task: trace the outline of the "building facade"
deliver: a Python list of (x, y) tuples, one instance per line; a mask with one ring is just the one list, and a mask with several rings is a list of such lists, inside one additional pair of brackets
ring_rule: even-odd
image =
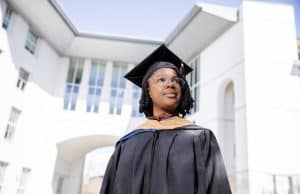
[[(209, 4), (197, 3), (164, 41), (148, 40), (129, 37), (120, 37), (96, 34), (82, 33), (76, 29), (55, 0), (6, 1), (0, 0), (0, 20), (2, 24), (0, 31), (0, 87), (1, 91), (0, 110), (0, 194), (18, 193), (73, 194), (78, 193), (89, 194), (96, 193), (99, 188), (103, 170), (97, 169), (95, 161), (101, 161), (99, 149), (114, 145), (116, 140), (142, 122), (144, 118), (138, 111), (139, 89), (123, 79), (125, 73), (162, 43), (166, 45), (189, 64), (195, 71), (188, 77), (195, 102), (193, 113), (187, 118), (202, 126), (212, 129), (217, 137), (222, 151), (232, 189), (236, 194), (292, 194), (300, 194), (300, 157), (298, 153), (300, 135), (299, 131), (300, 105), (300, 42), (296, 36), (295, 15), (293, 7), (286, 4), (244, 1), (238, 9)], [(107, 164), (101, 163), (103, 168)]]

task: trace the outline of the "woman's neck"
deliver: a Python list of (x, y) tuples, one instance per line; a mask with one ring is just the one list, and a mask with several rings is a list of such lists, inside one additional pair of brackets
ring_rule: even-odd
[(178, 115), (178, 114), (170, 112), (160, 111), (153, 111), (153, 116), (147, 118), (159, 121), (167, 119)]

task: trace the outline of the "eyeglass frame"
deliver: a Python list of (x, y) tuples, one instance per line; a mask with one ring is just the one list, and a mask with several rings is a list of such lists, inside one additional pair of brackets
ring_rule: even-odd
[(174, 77), (170, 79), (167, 79), (168, 80), (164, 83), (162, 83), (158, 82), (162, 79), (166, 79), (165, 77), (160, 76), (159, 75), (157, 79), (155, 79), (150, 77), (148, 80), (152, 80), (154, 81), (153, 83), (162, 87), (164, 87), (168, 85), (170, 81), (172, 84), (173, 85), (174, 85), (182, 87), (186, 81), (182, 78), (178, 76)]

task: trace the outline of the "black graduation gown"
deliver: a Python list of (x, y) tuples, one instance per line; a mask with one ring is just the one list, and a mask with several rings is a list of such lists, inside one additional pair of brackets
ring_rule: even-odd
[(196, 125), (191, 125), (168, 130), (142, 129), (135, 130), (121, 138), (117, 143), (114, 151), (107, 166), (101, 189), (100, 194), (231, 194), (230, 188), (221, 154), (214, 134), (208, 129), (201, 128)]

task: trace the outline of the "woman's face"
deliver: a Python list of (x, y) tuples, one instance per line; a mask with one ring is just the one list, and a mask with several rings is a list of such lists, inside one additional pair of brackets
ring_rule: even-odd
[(157, 70), (149, 77), (148, 81), (148, 85), (149, 85), (148, 91), (153, 103), (153, 115), (156, 116), (160, 116), (166, 113), (173, 113), (176, 108), (178, 105), (181, 99), (181, 86), (180, 84), (181, 80), (176, 73), (174, 69), (168, 68), (161, 68)]

